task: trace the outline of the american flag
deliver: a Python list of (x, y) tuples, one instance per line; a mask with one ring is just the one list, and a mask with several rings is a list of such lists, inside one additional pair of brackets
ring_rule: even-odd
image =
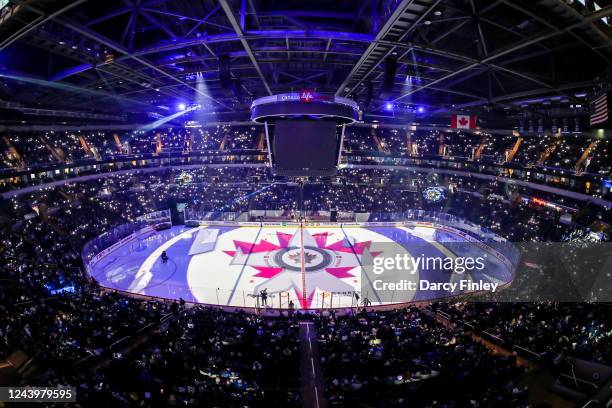
[(609, 108), (608, 99), (610, 93), (604, 93), (594, 99), (591, 103), (591, 109), (590, 123), (591, 127), (607, 123), (609, 118)]

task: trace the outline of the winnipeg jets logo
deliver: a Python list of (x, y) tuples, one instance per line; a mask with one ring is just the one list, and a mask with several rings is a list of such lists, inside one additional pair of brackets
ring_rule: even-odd
[(351, 292), (358, 281), (363, 258), (374, 257), (381, 252), (370, 252), (371, 241), (350, 243), (344, 236), (338, 236), (334, 233), (327, 232), (312, 234), (305, 228), (299, 227), (293, 235), (277, 231), (271, 240), (264, 239), (252, 243), (233, 240), (235, 250), (223, 251), (232, 258), (229, 265), (245, 265), (255, 271), (251, 278), (260, 278), (253, 290), (254, 295), (266, 287), (270, 293), (294, 291), (302, 308), (309, 308), (317, 289), (327, 292)]
[(317, 256), (314, 254), (309, 252), (305, 252), (303, 258), (302, 256), (299, 252), (300, 251), (295, 251), (297, 252), (291, 254), (288, 256), (295, 264), (299, 264), (302, 260), (303, 259), (305, 264), (310, 264)]

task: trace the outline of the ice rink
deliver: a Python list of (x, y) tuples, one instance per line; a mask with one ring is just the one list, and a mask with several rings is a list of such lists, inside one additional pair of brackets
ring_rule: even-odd
[[(427, 223), (382, 225), (378, 224), (322, 224), (308, 225), (285, 223), (218, 223), (193, 227), (177, 226), (161, 231), (145, 228), (123, 239), (90, 261), (87, 268), (90, 275), (105, 287), (147, 296), (186, 300), (190, 302), (241, 307), (263, 307), (259, 294), (264, 289), (268, 290), (267, 307), (287, 309), (291, 303), (297, 309), (356, 307), (366, 298), (374, 305), (441, 298), (459, 294), (443, 289), (434, 291), (415, 289), (394, 300), (381, 295), (372, 280), (372, 275), (363, 272), (374, 258), (404, 254), (419, 256), (451, 258), (488, 253), (486, 246), (460, 245), (470, 237), (460, 231)], [(485, 270), (470, 274), (460, 274), (420, 269), (405, 277), (410, 280), (445, 283), (467, 278), (483, 282), (498, 283), (501, 287), (511, 281), (513, 272), (504, 259), (488, 255)], [(169, 260), (164, 263), (161, 256), (165, 250)]]

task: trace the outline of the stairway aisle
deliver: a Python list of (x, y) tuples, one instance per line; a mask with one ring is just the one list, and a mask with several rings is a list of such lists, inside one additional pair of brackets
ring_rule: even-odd
[(300, 335), (301, 366), (300, 370), (301, 374), (303, 408), (327, 408), (328, 404), (324, 394), (325, 390), (322, 369), (320, 362), (319, 351), (317, 342), (315, 325), (311, 321), (300, 322)]

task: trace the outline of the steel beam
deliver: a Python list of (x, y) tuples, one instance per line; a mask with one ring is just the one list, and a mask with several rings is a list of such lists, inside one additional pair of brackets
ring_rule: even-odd
[[(370, 69), (351, 89), (345, 91), (352, 79), (366, 62), (380, 47), (380, 41), (384, 40), (389, 34), (396, 24), (401, 21), (402, 17), (407, 10), (414, 2), (413, 0), (402, 0), (380, 30), (377, 33), (373, 42), (369, 45), (348, 75), (338, 88), (335, 94), (339, 96), (343, 93), (350, 94), (373, 70), (375, 66)], [(400, 40), (406, 36), (441, 0), (437, 0), (432, 3), (430, 7), (421, 14), (402, 34)], [(385, 59), (392, 51), (393, 47), (384, 55)], [(382, 57), (379, 62), (383, 59)]]
[[(520, 101), (514, 103), (520, 103), (522, 99), (549, 93), (554, 93), (554, 91), (548, 88), (539, 88), (531, 90), (498, 96), (491, 99), (482, 99), (455, 106), (455, 109), (460, 109), (470, 107), (475, 107), (487, 104), (488, 103), (498, 104), (504, 102), (518, 100)], [(566, 91), (582, 89), (599, 85), (603, 83), (603, 82), (596, 80), (591, 81), (581, 82), (561, 85), (556, 88), (559, 90)], [(439, 113), (448, 111), (448, 109), (440, 109), (431, 113)]]
[(46, 15), (43, 13), (39, 14), (41, 15), (31, 23), (19, 30), (0, 44), (0, 51), (1, 51), (21, 38), (42, 25), (58, 16), (83, 3), (88, 0), (76, 0), (62, 8), (50, 14)]
[[(517, 51), (526, 47), (540, 42), (546, 39), (554, 37), (566, 32), (594, 21), (606, 16), (612, 15), (612, 7), (608, 7), (592, 13), (579, 22), (559, 30), (538, 35), (528, 40), (526, 40), (490, 55), (485, 58), (468, 64), (449, 74), (443, 76), (429, 83), (415, 89), (407, 92), (391, 101), (393, 103), (398, 101), (412, 94), (449, 79), (475, 68), (483, 64), (489, 64), (496, 59), (513, 52)], [(559, 88), (553, 87), (555, 91)]]
[[(214, 8), (209, 12), (207, 14), (204, 18), (198, 20), (196, 24), (182, 37), (186, 38), (190, 36), (201, 24), (205, 24), (211, 16), (215, 14), (220, 7), (221, 6), (217, 6)], [(212, 54), (213, 54), (211, 50), (209, 49), (207, 45), (205, 45), (208, 51)]]
[[(571, 31), (572, 30), (560, 29), (551, 23), (544, 18), (511, 0), (497, 0), (500, 2), (522, 13), (555, 31), (560, 32), (567, 32), (575, 38), (590, 48), (609, 64), (612, 64), (611, 60), (586, 41), (583, 37)], [(567, 8), (573, 11), (578, 18), (582, 19), (582, 23), (578, 26), (587, 25), (593, 26), (593, 22), (598, 19), (590, 19), (586, 21), (584, 16), (579, 13), (570, 5), (566, 4)], [(601, 16), (603, 17), (611, 15), (610, 11), (612, 6), (608, 6), (598, 11), (597, 13), (605, 13), (607, 8), (608, 13)], [(604, 35), (604, 39), (609, 43), (611, 39)], [(596, 30), (596, 31), (601, 35), (604, 34)], [(559, 4), (563, 4), (563, 2), (558, 2)]]
[[(484, 36), (484, 35), (480, 22), (476, 19), (476, 24), (483, 53), (486, 57), (488, 55), (488, 51), (486, 42)], [(478, 13), (475, 6), (474, 1), (475, 0), (470, 0), (470, 3), (472, 11), (475, 17), (478, 18)]]
[(132, 103), (149, 107), (151, 107), (151, 105), (140, 100), (136, 100), (120, 95), (116, 95), (102, 91), (85, 88), (74, 85), (62, 83), (51, 82), (33, 75), (25, 74), (6, 70), (2, 70), (0, 73), (0, 78), (2, 78), (29, 83), (42, 87), (54, 89), (57, 91), (70, 91), (76, 94), (87, 94), (102, 98), (107, 98), (123, 100)]
[(195, 17), (190, 16), (162, 10), (153, 9), (144, 7), (143, 10), (149, 12), (167, 16), (174, 17), (180, 20), (189, 20), (193, 21), (197, 23), (196, 27), (202, 24), (206, 24), (210, 25), (224, 29), (230, 30), (232, 28), (227, 26), (207, 21), (210, 16), (218, 9), (218, 6), (205, 16), (202, 20)]
[(272, 92), (262, 71), (247, 41), (244, 37), (244, 34), (229, 5), (226, 0), (219, 0), (220, 4), (226, 15), (230, 23), (244, 48), (248, 55), (256, 71), (260, 77), (265, 88), (269, 95), (272, 95)]
[[(399, 47), (442, 56), (448, 58), (469, 63), (478, 63), (478, 60), (473, 58), (428, 46), (412, 43), (393, 43), (386, 41), (381, 43), (393, 45)], [(214, 36), (196, 40), (188, 40), (187, 42), (192, 45), (218, 41), (239, 40), (235, 33), (227, 35)], [(93, 65), (82, 64), (59, 73), (58, 77), (64, 79), (74, 74), (84, 72), (93, 67)], [(299, 30), (295, 35), (293, 31), (276, 31), (272, 34), (265, 32), (265, 38), (286, 38), (287, 35), (293, 38), (309, 34)], [(348, 38), (360, 42), (363, 40), (359, 34), (355, 38), (349, 33), (341, 33), (341, 35), (337, 35), (330, 37), (328, 41), (335, 39), (341, 40)], [(546, 50), (528, 54), (499, 63), (504, 64), (538, 55), (548, 51)], [(153, 49), (149, 49), (146, 51), (136, 51), (131, 54), (135, 55), (147, 55), (158, 51)], [(278, 47), (274, 49), (262, 49), (266, 52), (286, 52), (285, 47)], [(246, 51), (230, 53), (233, 57), (247, 56)], [(437, 68), (443, 72), (453, 72), (451, 68), (435, 67), (430, 68)], [(130, 58), (126, 56), (116, 58), (115, 62)], [(345, 64), (334, 60), (326, 63)], [(181, 44), (178, 49), (187, 45)], [(334, 51), (328, 51), (328, 53), (338, 53)], [(519, 76), (525, 74), (516, 72)], [(499, 64), (495, 64), (494, 67), (499, 66)], [(294, 50), (290, 52), (298, 52)], [(165, 46), (160, 47), (165, 49)]]
[(171, 74), (149, 62), (140, 57), (135, 56), (123, 47), (109, 39), (102, 36), (76, 23), (63, 19), (56, 19), (57, 22), (70, 29), (76, 32), (102, 44), (116, 51), (150, 69), (161, 74), (173, 81), (181, 84), (202, 96), (209, 99), (218, 104), (228, 109), (232, 108), (208, 94), (192, 86)]
[(98, 24), (105, 21), (122, 15), (132, 11), (134, 9), (131, 7), (124, 7), (120, 9), (118, 9), (98, 18), (94, 19), (91, 20), (86, 23), (85, 26), (90, 27), (90, 26)]

